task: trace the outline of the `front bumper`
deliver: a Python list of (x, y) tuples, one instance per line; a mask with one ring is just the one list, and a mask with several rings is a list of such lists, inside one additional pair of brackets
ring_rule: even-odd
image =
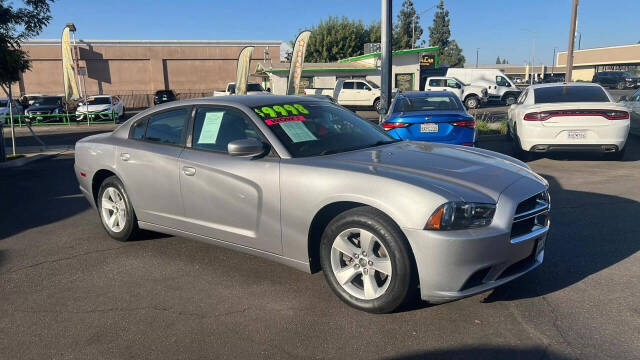
[(87, 115), (88, 113), (91, 117), (92, 115), (92, 120), (112, 120), (115, 115), (115, 113), (109, 112), (88, 112), (90, 113), (82, 112), (76, 112), (76, 119), (79, 120), (85, 120), (87, 119)]
[(429, 231), (402, 228), (412, 248), (419, 274), (421, 299), (433, 303), (441, 303), (470, 296), (487, 291), (519, 277), (538, 266), (542, 263), (549, 225), (548, 221), (542, 226), (522, 235), (511, 237), (511, 227), (516, 209), (519, 203), (530, 196), (545, 190), (545, 186), (539, 182), (529, 178), (523, 178), (510, 186), (501, 195), (496, 207), (496, 213), (490, 226), (477, 229), (453, 231)]

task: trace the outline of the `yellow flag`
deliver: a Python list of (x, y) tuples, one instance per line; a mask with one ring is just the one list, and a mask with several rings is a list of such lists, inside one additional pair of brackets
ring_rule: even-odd
[(249, 46), (244, 48), (241, 52), (238, 58), (237, 65), (237, 71), (235, 91), (235, 95), (246, 95), (247, 91), (247, 86), (250, 67), (250, 63), (254, 47)]
[(71, 49), (69, 33), (69, 30), (66, 26), (62, 34), (62, 39), (61, 43), (62, 51), (62, 60), (64, 88), (64, 93), (67, 100), (74, 99), (78, 99), (79, 97), (75, 75), (73, 67), (73, 59)]

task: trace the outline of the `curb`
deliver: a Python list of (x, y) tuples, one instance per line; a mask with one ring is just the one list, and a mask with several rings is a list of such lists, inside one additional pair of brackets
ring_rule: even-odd
[(500, 140), (505, 139), (505, 134), (492, 134), (490, 135), (478, 135), (478, 140), (486, 140), (490, 141), (495, 140)]
[(0, 164), (0, 169), (11, 168), (18, 168), (33, 162), (47, 159), (52, 158), (59, 155), (67, 152), (71, 150), (65, 150), (53, 153), (39, 154), (28, 156), (18, 159), (5, 162)]

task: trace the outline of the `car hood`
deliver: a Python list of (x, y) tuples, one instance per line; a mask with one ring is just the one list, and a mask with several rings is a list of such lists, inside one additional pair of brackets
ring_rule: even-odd
[(58, 105), (43, 105), (41, 106), (30, 106), (27, 110), (28, 112), (39, 111), (52, 111), (61, 107), (57, 106)]
[(429, 188), (437, 187), (466, 201), (497, 201), (501, 193), (509, 186), (523, 177), (528, 177), (546, 185), (546, 180), (533, 172), (526, 164), (505, 155), (482, 149), (460, 146), (423, 142), (404, 141), (388, 145), (326, 156), (327, 160), (358, 171), (364, 171)]
[(110, 110), (111, 106), (112, 105), (106, 104), (97, 104), (95, 105), (79, 105), (76, 112), (81, 113), (90, 112), (94, 112), (105, 111)]

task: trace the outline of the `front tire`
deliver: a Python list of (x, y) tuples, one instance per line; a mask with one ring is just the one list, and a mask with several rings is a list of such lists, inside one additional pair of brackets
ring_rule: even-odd
[(477, 96), (470, 96), (465, 99), (465, 105), (467, 108), (468, 109), (475, 109), (479, 107), (479, 100)]
[(394, 222), (381, 212), (370, 207), (359, 207), (342, 213), (331, 221), (323, 233), (320, 248), (320, 260), (326, 280), (333, 291), (342, 301), (357, 309), (373, 313), (385, 313), (392, 312), (406, 300), (415, 288), (413, 282), (414, 267), (410, 247), (403, 233)]
[(136, 216), (128, 196), (120, 179), (115, 176), (111, 176), (103, 181), (100, 187), (96, 203), (102, 223), (109, 236), (116, 240), (124, 242), (131, 240), (136, 234), (138, 229)]
[(507, 95), (504, 100), (505, 104), (508, 106), (515, 104), (517, 97), (514, 95)]
[(373, 107), (375, 111), (379, 111), (379, 110), (381, 106), (381, 102), (380, 98), (379, 98), (375, 99), (375, 100), (373, 104)]

